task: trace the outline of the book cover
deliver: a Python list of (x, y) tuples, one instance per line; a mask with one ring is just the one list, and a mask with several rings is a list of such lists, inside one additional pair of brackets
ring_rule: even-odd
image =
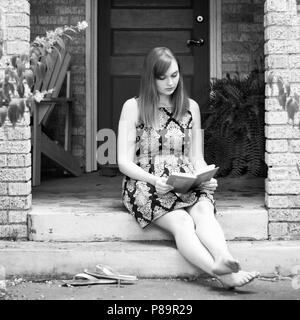
[(215, 165), (210, 165), (206, 167), (205, 167), (201, 170), (196, 173), (198, 174), (180, 173), (173, 173), (169, 176), (167, 181), (165, 182), (168, 184), (173, 186), (174, 188), (173, 192), (174, 191), (180, 193), (185, 193), (195, 188), (201, 184), (202, 183), (211, 180), (215, 175), (219, 168), (220, 167), (215, 167)]

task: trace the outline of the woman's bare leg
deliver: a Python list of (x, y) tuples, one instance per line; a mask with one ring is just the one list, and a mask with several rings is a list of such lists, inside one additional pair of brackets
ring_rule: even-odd
[(186, 209), (193, 219), (196, 227), (196, 233), (198, 237), (203, 244), (208, 250), (214, 258), (215, 261), (212, 269), (214, 273), (219, 275), (226, 274), (233, 272), (238, 272), (240, 269), (240, 265), (238, 261), (234, 259), (229, 251), (223, 231), (216, 218), (214, 214), (214, 208), (211, 202), (205, 199), (198, 202), (194, 205)]
[(240, 271), (236, 273), (231, 273), (223, 275), (216, 275), (213, 271), (215, 264), (214, 260), (211, 255), (201, 242), (196, 234), (194, 222), (189, 214), (184, 210), (176, 210), (166, 214), (153, 222), (153, 223), (169, 232), (174, 236), (178, 251), (182, 254), (184, 258), (197, 267), (209, 274), (219, 279), (225, 287), (239, 287), (248, 283), (259, 275), (255, 272), (250, 272)]
[(190, 216), (186, 211), (182, 209), (183, 210), (175, 210), (171, 212), (164, 215), (158, 219), (154, 221), (154, 224), (170, 232), (174, 236), (177, 248), (184, 258), (197, 267), (201, 269), (211, 275), (214, 275), (212, 269), (214, 264), (214, 260), (211, 255), (206, 248), (202, 245), (197, 236), (195, 232), (195, 226), (193, 220)]

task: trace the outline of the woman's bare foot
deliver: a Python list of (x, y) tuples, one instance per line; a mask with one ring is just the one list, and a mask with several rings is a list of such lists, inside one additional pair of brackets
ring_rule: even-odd
[(259, 276), (259, 272), (254, 271), (252, 272), (242, 271), (238, 271), (240, 272), (217, 276), (217, 278), (222, 284), (225, 289), (231, 289), (235, 287), (241, 287), (249, 283)]
[(214, 274), (218, 275), (222, 275), (227, 274), (234, 273), (238, 272), (241, 268), (239, 262), (232, 257), (230, 256), (227, 257), (221, 256), (220, 257), (216, 259), (212, 270)]

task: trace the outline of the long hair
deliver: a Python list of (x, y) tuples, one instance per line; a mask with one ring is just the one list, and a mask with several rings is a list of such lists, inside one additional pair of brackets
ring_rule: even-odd
[(144, 123), (146, 127), (150, 127), (154, 125), (156, 119), (159, 101), (159, 95), (156, 84), (157, 79), (165, 75), (170, 66), (173, 59), (177, 62), (179, 69), (179, 81), (176, 89), (171, 96), (171, 103), (174, 111), (173, 116), (176, 120), (180, 120), (185, 114), (189, 107), (189, 100), (185, 89), (181, 72), (181, 68), (177, 58), (171, 51), (171, 50), (165, 47), (158, 47), (151, 50), (145, 59), (142, 72), (140, 86), (140, 92), (138, 102), (140, 113), (140, 120)]

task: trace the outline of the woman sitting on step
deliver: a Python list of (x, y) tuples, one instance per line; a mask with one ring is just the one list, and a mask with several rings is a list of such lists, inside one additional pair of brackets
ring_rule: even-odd
[(230, 253), (222, 230), (215, 216), (216, 212), (215, 202), (213, 195), (217, 187), (217, 180), (213, 179), (200, 185), (195, 189), (186, 193), (178, 193), (173, 191), (173, 187), (165, 183), (170, 173), (179, 172), (193, 173), (207, 165), (202, 154), (200, 110), (197, 103), (188, 97), (184, 88), (182, 74), (177, 58), (168, 48), (160, 47), (150, 51), (145, 60), (142, 73), (139, 97), (132, 98), (125, 102), (120, 116), (118, 138), (118, 163), (120, 171), (125, 175), (122, 184), (122, 197), (123, 203), (143, 229), (152, 223), (168, 231), (174, 236), (178, 250), (189, 262), (219, 280), (225, 288), (230, 288), (243, 286), (257, 277), (259, 273), (242, 271), (239, 263)]

